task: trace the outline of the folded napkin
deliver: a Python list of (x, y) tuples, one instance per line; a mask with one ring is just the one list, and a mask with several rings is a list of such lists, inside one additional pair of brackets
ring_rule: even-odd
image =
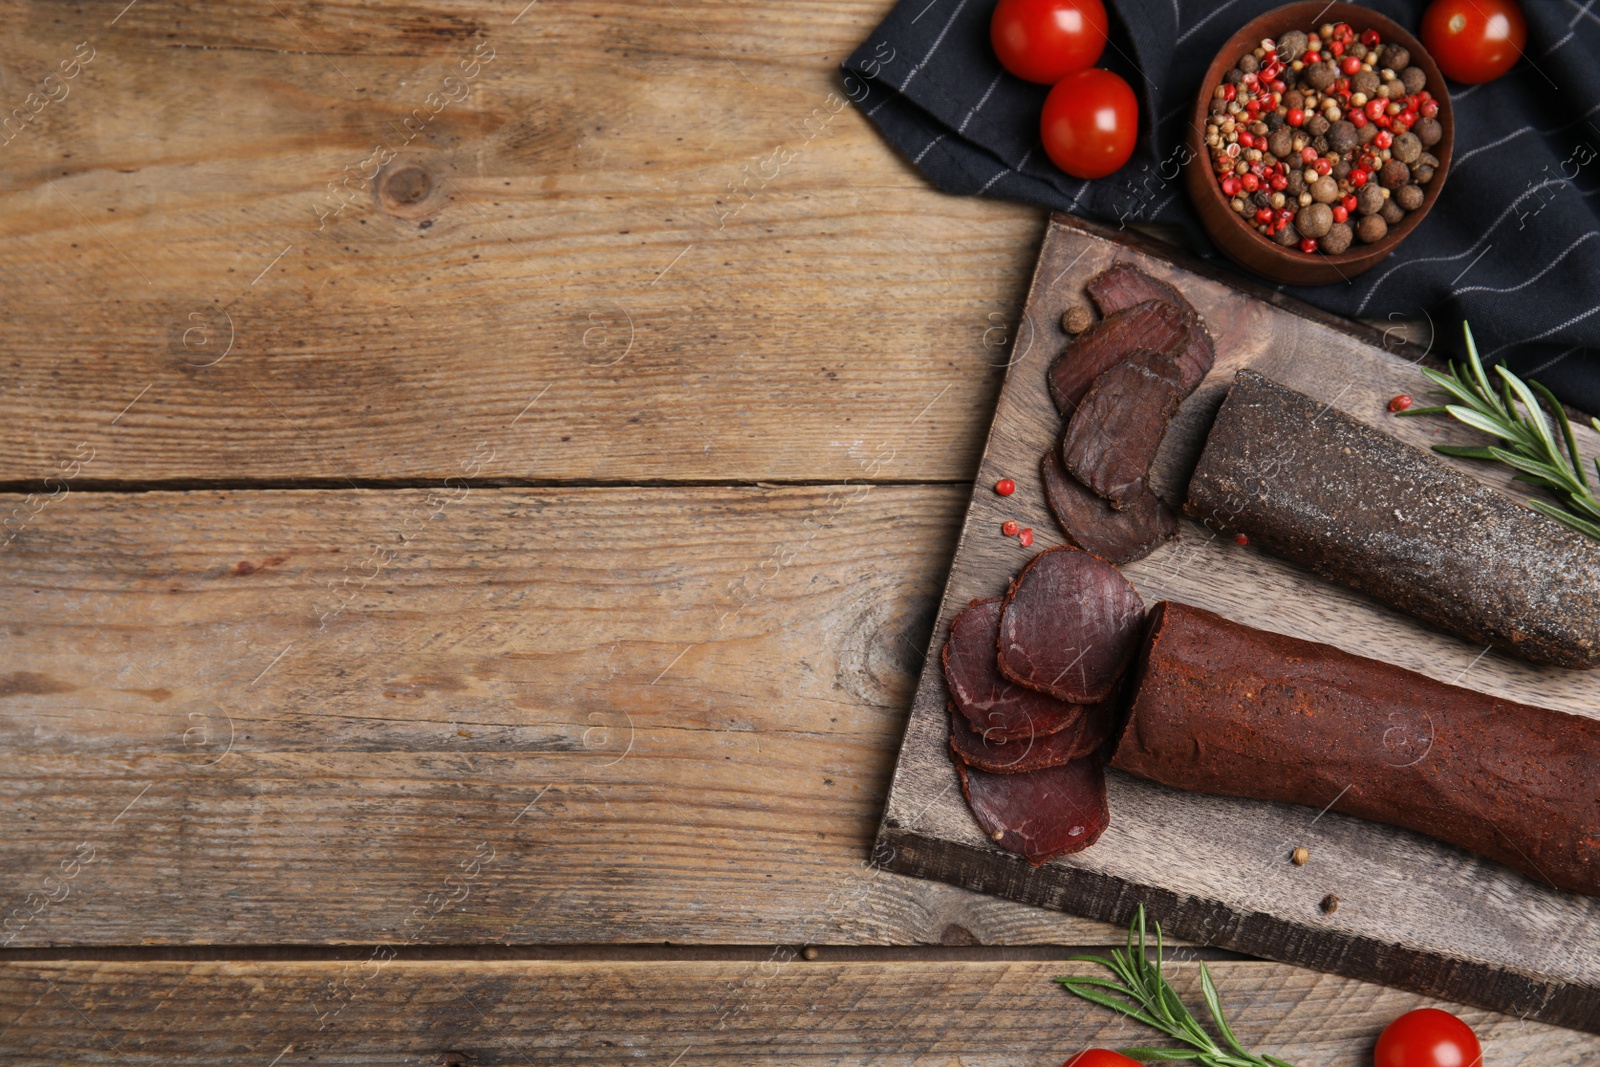
[[(1600, 4), (1593, 0), (1523, 0), (1530, 34), (1523, 60), (1504, 78), (1478, 87), (1449, 84), (1456, 117), (1455, 155), (1437, 206), (1391, 257), (1348, 282), (1312, 287), (1278, 286), (1280, 290), (1333, 313), (1372, 319), (1431, 319), (1437, 335), (1436, 354), (1461, 354), (1461, 320), (1470, 322), (1482, 356), (1547, 384), (1561, 399), (1588, 412), (1600, 412)], [(1188, 117), (1209, 61), (1240, 25), (1280, 4), (1275, 0), (1107, 0), (1114, 32), (1099, 64), (1125, 76), (1141, 100), (1141, 133), (1129, 164), (1108, 178), (1081, 182), (1054, 168), (1040, 144), (1039, 115), (1047, 90), (1005, 73), (991, 52), (988, 28), (995, 0), (902, 0), (843, 66), (844, 90), (885, 136), (941, 190), (1028, 202), (1116, 225), (1137, 221), (1180, 224), (1215, 258), (1182, 185)], [(1424, 0), (1388, 0), (1370, 5), (1406, 27), (1419, 27)]]

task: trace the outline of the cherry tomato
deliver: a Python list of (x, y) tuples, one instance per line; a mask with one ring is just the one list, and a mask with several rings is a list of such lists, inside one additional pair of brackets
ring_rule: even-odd
[(1107, 40), (1109, 25), (1103, 0), (1000, 0), (991, 19), (991, 43), (1000, 62), (1011, 73), (1028, 81), (1053, 85), (1067, 75), (1093, 66), (1101, 56)]
[(1055, 85), (1045, 101), (1041, 121), (1042, 144), (1052, 161), (1068, 174), (1081, 179), (1094, 179), (1109, 175), (1124, 165), (1132, 154), (1138, 130), (1138, 103), (1132, 88), (1119, 75), (1099, 68), (1089, 68), (1067, 76)]
[(1385, 1029), (1378, 1040), (1374, 1055), (1374, 1067), (1483, 1067), (1481, 1046), (1472, 1030), (1453, 1014), (1434, 1008), (1422, 1008), (1403, 1014)]
[(1527, 28), (1523, 14), (1515, 0), (1434, 0), (1424, 14), (1421, 25), (1421, 39), (1443, 73), (1453, 80), (1468, 84), (1484, 83), (1502, 76), (1516, 63), (1526, 42)]
[(1102, 1049), (1089, 1049), (1075, 1055), (1065, 1063), (1062, 1067), (1140, 1067), (1139, 1063), (1116, 1052)]

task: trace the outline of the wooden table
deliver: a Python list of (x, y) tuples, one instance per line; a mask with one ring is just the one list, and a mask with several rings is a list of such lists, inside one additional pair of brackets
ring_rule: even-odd
[[(329, 4), (114, 1), (12, 4), (0, 67), (6, 127), (0, 449), (8, 515), (0, 561), (0, 855), (8, 944), (0, 953), (0, 1054), (7, 1063), (308, 1063), (611, 1063), (1048, 1064), (1087, 1044), (1122, 1045), (1148, 1036), (1051, 986), (1069, 954), (1114, 942), (1116, 929), (873, 869), (869, 845), (1042, 227), (1042, 211), (933, 193), (841, 95), (835, 67), (885, 12), (886, 1), (750, 5), (746, 2)], [(1302, 1065), (1361, 1065), (1380, 1027), (1419, 997), (1187, 946), (1173, 970), (1185, 991), (1209, 957), (1242, 1038)], [(1496, 1065), (1592, 1065), (1600, 1039), (1466, 1009)]]

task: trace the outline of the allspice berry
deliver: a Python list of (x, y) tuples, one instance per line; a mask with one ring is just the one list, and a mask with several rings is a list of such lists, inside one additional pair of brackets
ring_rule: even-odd
[(1273, 235), (1273, 240), (1280, 245), (1286, 247), (1295, 247), (1300, 243), (1302, 236), (1291, 221)]
[(1320, 903), (1320, 907), (1323, 912), (1331, 914), (1337, 911), (1340, 903), (1339, 898), (1335, 895), (1330, 893), (1324, 897)]
[(1296, 227), (1305, 237), (1320, 238), (1328, 234), (1333, 224), (1333, 213), (1326, 203), (1314, 203), (1301, 209), (1296, 215), (1294, 221)]
[(1380, 184), (1386, 188), (1393, 189), (1405, 184), (1410, 180), (1409, 168), (1402, 162), (1394, 158), (1384, 164), (1379, 174)]
[(1378, 215), (1387, 225), (1392, 226), (1397, 224), (1405, 217), (1405, 212), (1393, 197), (1385, 202)]
[(1438, 144), (1442, 137), (1442, 126), (1436, 118), (1424, 116), (1418, 119), (1413, 131), (1421, 141), (1423, 145), (1430, 148)]
[(1294, 198), (1309, 190), (1300, 169), (1291, 169), (1288, 174), (1286, 191)]
[(1370, 97), (1374, 95), (1380, 83), (1377, 73), (1373, 70), (1364, 68), (1359, 70), (1352, 76), (1350, 85), (1352, 93), (1362, 93)]
[(1419, 67), (1410, 66), (1399, 72), (1401, 81), (1407, 94), (1415, 94), (1421, 92), (1426, 85), (1426, 75)]
[(1348, 223), (1334, 223), (1327, 234), (1320, 241), (1320, 247), (1323, 252), (1333, 256), (1348, 250), (1353, 241), (1353, 231)]
[(1062, 318), (1062, 326), (1067, 333), (1075, 335), (1087, 330), (1092, 322), (1092, 316), (1088, 309), (1080, 304), (1067, 309)]
[(1246, 73), (1256, 73), (1259, 69), (1259, 61), (1252, 51), (1242, 54), (1236, 65), (1242, 71)]
[(1374, 124), (1369, 122), (1368, 124), (1358, 129), (1358, 134), (1357, 139), (1359, 144), (1364, 146), (1371, 143), (1375, 138), (1380, 129)]
[(1325, 116), (1318, 113), (1305, 121), (1304, 128), (1314, 137), (1325, 135), (1328, 131), (1331, 125)]
[(1307, 47), (1308, 41), (1307, 35), (1299, 30), (1290, 30), (1280, 35), (1277, 39), (1277, 56), (1283, 63), (1291, 63), (1302, 55)]
[(1324, 61), (1308, 67), (1303, 74), (1303, 78), (1308, 85), (1319, 93), (1323, 92), (1330, 88), (1336, 79), (1336, 73), (1332, 61)]
[[(1303, 109), (1305, 101), (1303, 93), (1297, 89), (1291, 89), (1284, 95), (1283, 106), (1288, 109)], [(1280, 39), (1280, 55), (1281, 53), (1282, 43)]]
[(1423, 190), (1419, 186), (1412, 184), (1407, 184), (1396, 190), (1392, 199), (1402, 209), (1406, 211), (1415, 211), (1422, 205), (1424, 198)]
[(1350, 121), (1341, 119), (1330, 126), (1327, 132), (1327, 136), (1329, 147), (1336, 152), (1343, 154), (1348, 152), (1355, 147), (1358, 142), (1358, 132), (1356, 128)]
[(1369, 182), (1357, 192), (1358, 212), (1363, 215), (1374, 215), (1380, 210), (1384, 202), (1381, 187)]
[(1363, 217), (1358, 224), (1356, 232), (1361, 241), (1368, 244), (1375, 243), (1381, 240), (1387, 235), (1388, 227), (1381, 215), (1375, 214), (1370, 214)]
[(1337, 182), (1330, 176), (1324, 176), (1318, 178), (1311, 186), (1310, 190), (1313, 200), (1321, 204), (1330, 204), (1340, 199)]
[(1393, 140), (1391, 148), (1391, 158), (1408, 165), (1418, 162), (1424, 147), (1418, 136), (1410, 131), (1402, 133)]
[(1287, 157), (1292, 152), (1292, 128), (1287, 126), (1281, 126), (1270, 134), (1268, 141), (1268, 147), (1272, 154), (1280, 159)]
[(1429, 183), (1435, 174), (1435, 168), (1429, 164), (1419, 163), (1411, 167), (1411, 172), (1413, 181), (1420, 185)]
[(1382, 50), (1378, 65), (1379, 69), (1390, 69), (1398, 73), (1411, 65), (1409, 51), (1404, 47), (1398, 44), (1387, 44)]

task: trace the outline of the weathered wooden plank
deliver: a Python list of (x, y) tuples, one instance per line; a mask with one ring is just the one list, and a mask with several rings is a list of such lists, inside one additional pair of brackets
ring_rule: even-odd
[[(933, 1067), (1058, 1063), (1082, 1047), (1150, 1044), (1159, 1036), (1111, 1013), (1076, 1001), (1050, 981), (1060, 973), (1086, 973), (1085, 964), (949, 962), (835, 963), (805, 960), (791, 947), (778, 947), (758, 963), (420, 962), (374, 958), (346, 963), (155, 963), (45, 962), (0, 964), (0, 1054), (17, 1066), (60, 1062), (158, 1064), (182, 1057), (217, 1064), (437, 1064), (442, 1053), (456, 1052), (472, 1063), (864, 1064)], [(1226, 961), (1210, 965), (1239, 1038), (1249, 1046), (1303, 1065), (1359, 1067), (1370, 1063), (1371, 1042), (1401, 1012), (1429, 1003), (1418, 996), (1275, 964)], [(1460, 1013), (1481, 1037), (1487, 1063), (1579, 1067), (1600, 1057), (1600, 1040), (1507, 1016), (1468, 1009)], [(1173, 965), (1174, 984), (1202, 1016), (1196, 964)]]
[(1, 915), (11, 944), (621, 942), (1076, 942), (1103, 935), (1105, 927), (869, 869), (865, 863), (965, 493), (950, 487), (803, 488), (72, 493), (50, 505), (0, 555), (0, 825)]
[[(1102, 918), (1125, 920), (1139, 900), (1151, 902), (1170, 929), (1197, 940), (1600, 1031), (1600, 901), (1554, 889), (1496, 864), (1422, 836), (1315, 809), (1188, 794), (1109, 771), (1111, 827), (1094, 847), (1036, 870), (992, 845), (965, 808), (948, 755), (944, 686), (931, 656), (919, 688), (879, 841), (897, 869)], [(1415, 364), (1327, 323), (1248, 297), (1227, 284), (1058, 217), (1046, 241), (1028, 310), (1035, 344), (1019, 348), (1002, 395), (935, 631), (936, 652), (952, 615), (974, 597), (997, 595), (1032, 552), (1061, 541), (1039, 486), (1038, 459), (1059, 435), (1059, 418), (1045, 390), (1045, 369), (1061, 347), (1060, 313), (1082, 297), (1083, 282), (1118, 258), (1136, 263), (1176, 285), (1205, 317), (1217, 343), (1218, 365), (1173, 422), (1152, 479), (1168, 498), (1181, 502), (1188, 471), (1214, 411), (1238, 367), (1249, 365), (1416, 444), (1469, 441), (1471, 432), (1445, 420), (1393, 419), (1383, 407), (1395, 393), (1421, 394), (1426, 386)], [(1472, 646), (1295, 567), (1185, 522), (1180, 540), (1123, 569), (1148, 604), (1168, 597), (1270, 630), (1326, 642), (1450, 682), (1573, 713), (1600, 715), (1600, 678), (1591, 672), (1541, 668)], [(1038, 540), (1030, 551), (999, 535), (999, 523), (1008, 517), (1034, 527)], [(1502, 470), (1461, 460), (1469, 474), (1512, 490)], [(988, 487), (1002, 475), (1017, 480), (1016, 496), (1000, 499)], [(1286, 861), (1294, 846), (1307, 845), (1314, 859), (1303, 869)], [(1331, 892), (1341, 903), (1328, 915), (1317, 905)], [(1583, 435), (1586, 453), (1597, 451), (1593, 430)]]
[[(7, 264), (0, 300), (0, 484), (58, 477), (80, 446), (94, 456), (73, 478), (103, 483), (342, 485), (454, 476), (479, 439), (498, 446), (489, 480), (723, 480), (962, 479), (971, 477), (1041, 228), (1036, 209), (936, 194), (876, 135), (837, 81), (837, 65), (888, 8), (886, 0), (791, 4), (776, 12), (734, 2), (537, 4), (442, 4), (137, 3), (107, 1), (66, 9), (44, 2), (15, 4), (19, 31), (0, 45), (0, 68), (45, 76), (87, 39), (94, 56), (4, 148), (0, 222)], [(33, 87), (13, 76), (2, 84), (10, 107)]]

